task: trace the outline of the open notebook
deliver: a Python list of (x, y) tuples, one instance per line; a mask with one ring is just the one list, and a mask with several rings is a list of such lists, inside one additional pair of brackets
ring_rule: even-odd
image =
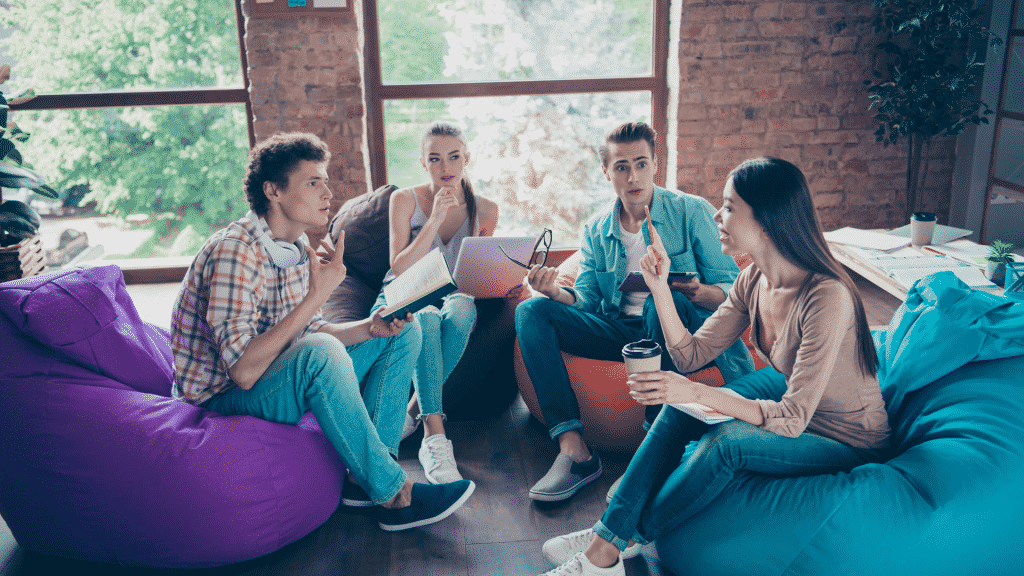
[(894, 280), (907, 291), (918, 280), (937, 272), (950, 271), (971, 288), (991, 289), (998, 287), (986, 278), (980, 268), (942, 254), (924, 254), (912, 249), (904, 249), (889, 253), (851, 248), (868, 263), (882, 271)]

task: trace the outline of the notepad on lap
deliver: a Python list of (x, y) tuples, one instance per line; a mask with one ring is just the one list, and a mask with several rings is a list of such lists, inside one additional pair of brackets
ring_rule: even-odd
[[(709, 425), (716, 424), (734, 419), (734, 417), (730, 416), (699, 403), (678, 403), (669, 405)], [(718, 388), (722, 391), (737, 397), (743, 397), (733, 390), (725, 388)]]
[(397, 317), (404, 317), (407, 313), (414, 313), (457, 289), (456, 284), (448, 268), (444, 256), (439, 249), (435, 248), (388, 284), (383, 289), (386, 305), (381, 312), (383, 319), (389, 321)]

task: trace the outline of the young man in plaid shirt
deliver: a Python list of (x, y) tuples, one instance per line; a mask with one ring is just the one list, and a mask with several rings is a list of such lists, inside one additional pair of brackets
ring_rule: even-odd
[(381, 505), (379, 525), (387, 531), (402, 530), (436, 522), (450, 515), (467, 500), (476, 486), (469, 480), (436, 485), (412, 483), (396, 460), (414, 362), (419, 354), (420, 332), (411, 315), (386, 323), (378, 312), (363, 321), (335, 324), (323, 321), (319, 309), (345, 276), (343, 234), (333, 246), (323, 241), (320, 254), (309, 247), (305, 231), (328, 224), (331, 198), (326, 167), (331, 156), (325, 144), (314, 135), (294, 133), (274, 135), (251, 150), (244, 183), (251, 212), (209, 238), (184, 277), (172, 320), (172, 344), (175, 365), (174, 396), (224, 414), (246, 414), (273, 421), (294, 424), (309, 409), (350, 469), (343, 491), (343, 503), (352, 506)]

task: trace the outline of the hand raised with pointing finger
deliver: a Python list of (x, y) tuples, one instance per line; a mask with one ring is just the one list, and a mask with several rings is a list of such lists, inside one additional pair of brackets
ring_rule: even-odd
[(347, 271), (343, 259), (340, 255), (344, 254), (344, 243), (345, 233), (343, 229), (339, 234), (338, 238), (333, 247), (322, 241), (323, 254), (316, 252), (310, 247), (305, 246), (310, 263), (309, 292), (316, 295), (325, 301), (330, 294), (346, 277)]
[(663, 285), (667, 286), (667, 280), (670, 267), (670, 261), (661, 239), (651, 221), (649, 208), (645, 208), (647, 217), (646, 224), (651, 242), (647, 249), (647, 253), (640, 259), (640, 268), (648, 287), (653, 287)]

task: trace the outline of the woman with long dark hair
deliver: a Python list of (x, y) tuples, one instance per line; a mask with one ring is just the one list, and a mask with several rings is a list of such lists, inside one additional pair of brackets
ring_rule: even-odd
[(664, 371), (631, 374), (628, 381), (632, 397), (642, 405), (700, 403), (735, 419), (710, 426), (675, 409), (663, 409), (632, 460), (602, 519), (592, 528), (551, 539), (544, 546), (544, 556), (558, 567), (548, 575), (624, 575), (619, 552), (656, 540), (709, 504), (739, 470), (778, 477), (834, 473), (874, 460), (889, 441), (889, 425), (876, 374), (878, 363), (861, 299), (852, 279), (832, 256), (825, 243), (804, 176), (794, 164), (774, 158), (758, 158), (744, 162), (730, 173), (723, 194), (724, 204), (714, 217), (725, 254), (748, 253), (754, 262), (740, 274), (726, 300), (695, 334), (688, 333), (677, 315), (667, 283), (669, 258), (655, 230), (650, 229), (652, 242), (640, 265), (655, 302), (670, 356), (682, 374), (704, 365), (737, 339), (749, 325), (757, 351), (776, 372), (766, 369), (749, 375), (731, 385), (741, 387), (748, 377), (774, 387), (772, 397), (747, 399), (689, 380), (680, 373)]
[[(421, 138), (421, 163), (430, 178), (427, 182), (393, 192), (389, 206), (389, 244), (391, 269), (384, 278), (385, 285), (435, 248), (439, 248), (445, 256), (450, 270), (456, 262), (463, 238), (470, 236), (492, 236), (498, 219), (497, 205), (489, 199), (476, 197), (465, 170), (470, 156), (463, 130), (454, 123), (438, 121), (427, 127)], [(446, 436), (442, 406), (442, 386), (462, 357), (476, 322), (476, 309), (472, 295), (456, 292), (446, 297), (435, 306), (429, 306), (414, 314), (422, 329), (423, 341), (413, 380), (415, 393), (409, 404), (402, 440), (413, 433), (421, 421), (425, 427), (419, 455), (427, 479), (434, 484), (460, 480), (451, 443)], [(383, 292), (374, 307), (384, 305)]]

